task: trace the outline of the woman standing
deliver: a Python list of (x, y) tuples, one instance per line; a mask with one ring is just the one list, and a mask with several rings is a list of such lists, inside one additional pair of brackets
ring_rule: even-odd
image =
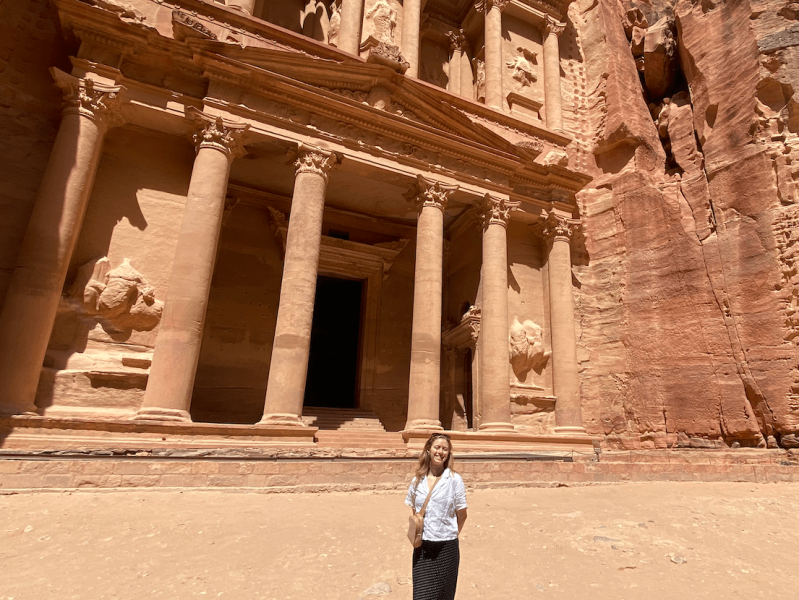
[(430, 491), (432, 491), (424, 516), (424, 527), (421, 546), (413, 550), (413, 600), (454, 600), (456, 589), (460, 554), (458, 536), (467, 517), (467, 505), (463, 480), (452, 468), (452, 445), (448, 434), (434, 433), (427, 441), (421, 454), (414, 478), (409, 487), (405, 503), (410, 506), (415, 514), (420, 511)]

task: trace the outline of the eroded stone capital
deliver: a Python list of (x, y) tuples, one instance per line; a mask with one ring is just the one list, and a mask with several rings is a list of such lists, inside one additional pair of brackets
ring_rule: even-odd
[(213, 148), (225, 153), (230, 159), (242, 156), (246, 153), (242, 145), (242, 134), (249, 128), (249, 124), (239, 123), (226, 120), (221, 117), (208, 115), (193, 107), (188, 110), (188, 115), (194, 122), (197, 129), (192, 138), (198, 152), (203, 148)]
[(459, 30), (454, 30), (447, 32), (447, 36), (450, 41), (451, 50), (458, 51), (462, 51), (465, 49), (467, 41), (463, 30), (461, 29)]
[(508, 5), (510, 0), (478, 0), (475, 4), (475, 8), (477, 11), (485, 14), (493, 8), (497, 8), (501, 11)]
[(312, 173), (323, 177), (326, 184), (333, 167), (337, 164), (338, 160), (334, 152), (310, 146), (300, 144), (297, 158), (295, 161), (296, 176), (302, 173)]
[(566, 24), (558, 21), (550, 15), (546, 15), (546, 21), (543, 32), (545, 38), (551, 34), (558, 36), (565, 30)]
[(425, 207), (434, 207), (444, 211), (449, 198), (460, 186), (447, 184), (437, 181), (429, 180), (420, 175), (417, 175), (417, 183), (404, 196), (408, 201), (413, 203), (419, 213)]
[(521, 203), (517, 201), (513, 201), (506, 199), (493, 197), (489, 194), (486, 194), (478, 206), (478, 214), (482, 228), (487, 229), (489, 225), (500, 225), (506, 228), (510, 218), (510, 213), (518, 208)]
[(581, 225), (581, 220), (567, 217), (556, 214), (554, 210), (549, 210), (546, 217), (541, 226), (540, 231), (542, 236), (549, 244), (556, 240), (561, 240), (570, 242), (574, 235)]
[(107, 128), (122, 124), (123, 120), (121, 113), (121, 97), (126, 88), (122, 86), (114, 86), (101, 83), (88, 78), (79, 78), (68, 74), (56, 68), (51, 68), (51, 73), (57, 86), (62, 89), (64, 96), (64, 102), (63, 115), (76, 114), (92, 119)]

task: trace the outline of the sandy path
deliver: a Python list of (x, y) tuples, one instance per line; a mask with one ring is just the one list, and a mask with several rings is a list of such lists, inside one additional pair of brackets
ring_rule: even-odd
[[(275, 495), (251, 493), (134, 491), (101, 493), (40, 493), (0, 496), (0, 600), (184, 598), (410, 600), (410, 546), (404, 536), (408, 510), (402, 503), (403, 494), (344, 493), (309, 495)], [(799, 526), (799, 484), (763, 485), (723, 483), (649, 483), (571, 488), (479, 490), (469, 492), (469, 517), (461, 542), (460, 600), (537, 597), (606, 599), (740, 598), (793, 597), (799, 587), (799, 560), (795, 551)]]

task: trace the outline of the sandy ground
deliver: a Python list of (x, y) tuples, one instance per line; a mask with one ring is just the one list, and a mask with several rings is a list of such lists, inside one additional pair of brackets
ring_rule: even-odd
[[(284, 495), (230, 492), (131, 491), (117, 492), (36, 493), (0, 496), (0, 600), (185, 598), (411, 600), (411, 547), (404, 535), (409, 510), (403, 504), (403, 493), (375, 493)], [(469, 491), (469, 517), (462, 535), (458, 599), (517, 599), (538, 597), (608, 599), (739, 598), (794, 597), (799, 587), (799, 561), (796, 550), (799, 527), (799, 484), (651, 483), (569, 488), (480, 490)]]

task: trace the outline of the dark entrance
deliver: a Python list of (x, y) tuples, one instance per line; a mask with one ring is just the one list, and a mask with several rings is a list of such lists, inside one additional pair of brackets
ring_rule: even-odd
[(304, 406), (343, 408), (357, 408), (357, 381), (359, 358), (360, 323), (363, 282), (319, 275), (317, 283), (312, 328), (309, 362), (304, 401)]

